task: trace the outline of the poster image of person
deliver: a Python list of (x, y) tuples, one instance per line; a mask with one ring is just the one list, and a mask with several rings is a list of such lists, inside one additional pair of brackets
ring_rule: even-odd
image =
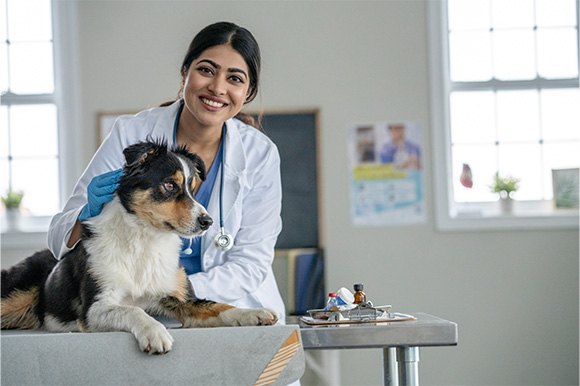
[(381, 150), (380, 157), (382, 163), (392, 163), (397, 170), (417, 170), (421, 168), (421, 150), (420, 145), (408, 138), (407, 129), (405, 124), (395, 123), (397, 124), (388, 124), (387, 129), (390, 139), (383, 147)]
[(375, 132), (374, 127), (370, 126), (363, 126), (356, 128), (356, 147), (357, 159), (358, 163), (362, 163), (375, 162)]

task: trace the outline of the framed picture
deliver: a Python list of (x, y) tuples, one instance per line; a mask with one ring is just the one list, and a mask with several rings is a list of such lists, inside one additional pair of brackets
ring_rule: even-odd
[(579, 208), (579, 168), (572, 169), (553, 169), (552, 172), (553, 187), (554, 203), (556, 208)]
[(98, 145), (99, 147), (100, 145), (111, 130), (115, 121), (119, 116), (124, 115), (133, 115), (137, 113), (137, 111), (119, 111), (117, 112), (100, 112), (98, 115), (98, 131), (97, 135)]

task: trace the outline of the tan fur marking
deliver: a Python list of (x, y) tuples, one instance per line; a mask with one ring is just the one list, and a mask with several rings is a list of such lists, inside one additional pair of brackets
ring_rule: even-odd
[(152, 149), (145, 153), (140, 156), (139, 161), (140, 164), (143, 164), (146, 160), (149, 155), (152, 155), (156, 153), (156, 149)]
[(192, 223), (191, 212), (192, 203), (190, 200), (168, 201), (170, 202), (157, 203), (151, 200), (151, 195), (149, 190), (134, 192), (133, 199), (134, 204), (133, 209), (137, 216), (148, 222), (153, 226), (161, 229), (172, 230), (164, 222), (171, 224), (174, 228), (186, 228), (188, 224)]
[(211, 303), (195, 305), (192, 303), (183, 303), (179, 308), (179, 315), (178, 320), (184, 323), (186, 319), (191, 319), (204, 321), (211, 318), (217, 318), (219, 314), (225, 311), (234, 307), (230, 305), (222, 303)]
[(211, 302), (203, 303), (195, 303), (191, 301), (182, 302), (173, 297), (162, 299), (161, 304), (169, 316), (171, 316), (175, 318), (185, 325), (191, 326), (191, 323), (185, 323), (189, 320), (193, 320), (204, 321), (208, 319), (218, 317), (220, 313), (235, 307), (222, 303), (215, 303)]
[(176, 182), (180, 188), (183, 185), (185, 178), (182, 172), (181, 171), (177, 171), (174, 175), (173, 177)]
[(34, 312), (34, 307), (38, 300), (38, 288), (34, 287), (27, 291), (16, 290), (13, 294), (1, 301), (1, 329), (36, 329), (40, 328), (41, 323)]
[(172, 293), (171, 297), (172, 296), (181, 302), (186, 302), (188, 297), (188, 291), (187, 291), (189, 284), (186, 272), (182, 267), (177, 273), (176, 284), (177, 282), (178, 289)]
[(236, 307), (223, 303), (216, 303), (205, 306), (201, 307), (196, 307), (198, 308), (196, 318), (202, 319), (202, 320), (211, 318), (219, 316), (222, 312)]

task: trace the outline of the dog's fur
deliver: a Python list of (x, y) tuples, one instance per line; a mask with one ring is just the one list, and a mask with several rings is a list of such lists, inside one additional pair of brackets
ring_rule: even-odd
[(192, 196), (196, 185), (205, 179), (205, 169), (202, 159), (181, 147), (168, 150), (166, 144), (147, 141), (130, 146), (124, 150), (126, 164), (113, 200), (105, 205), (101, 214), (81, 223), (83, 234), (80, 242), (58, 262), (48, 250), (40, 251), (1, 273), (1, 329), (43, 329), (53, 331), (128, 331), (134, 334), (141, 350), (153, 354), (163, 354), (172, 349), (173, 339), (164, 326), (148, 314), (165, 315), (179, 320), (184, 327), (252, 325), (270, 325), (276, 323), (278, 316), (275, 311), (264, 309), (239, 309), (226, 304), (196, 298), (185, 271), (179, 263), (181, 241), (178, 236), (195, 237), (203, 234), (213, 222), (207, 212)]

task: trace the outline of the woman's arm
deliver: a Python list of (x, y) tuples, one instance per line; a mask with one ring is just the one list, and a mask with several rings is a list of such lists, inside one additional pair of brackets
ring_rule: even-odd
[(67, 244), (66, 243), (67, 248), (71, 248), (80, 240), (82, 231), (80, 221), (77, 219), (73, 228)]
[(94, 177), (109, 171), (122, 167), (124, 160), (122, 151), (126, 145), (126, 141), (124, 133), (124, 127), (121, 120), (117, 120), (114, 125), (112, 130), (96, 153), (73, 190), (72, 194), (67, 201), (62, 211), (54, 216), (51, 222), (48, 233), (48, 244), (49, 248), (55, 257), (59, 259), (66, 253), (71, 250), (81, 237), (81, 226), (78, 218), (84, 205), (87, 204), (87, 188), (90, 182)]

